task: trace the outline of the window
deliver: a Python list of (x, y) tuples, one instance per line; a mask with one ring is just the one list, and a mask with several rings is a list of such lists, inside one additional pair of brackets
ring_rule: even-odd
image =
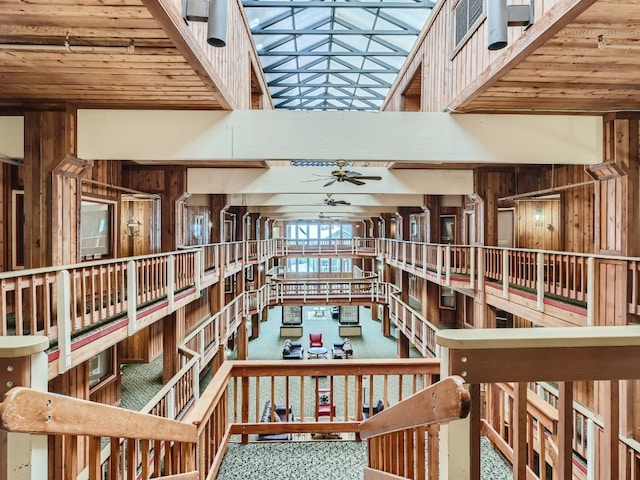
[(113, 349), (109, 348), (89, 360), (89, 387), (92, 388), (115, 375)]
[(112, 236), (113, 214), (113, 204), (104, 202), (82, 200), (81, 205), (80, 238), (80, 253), (82, 259), (96, 259), (106, 257), (112, 255)]
[(459, 46), (468, 35), (481, 17), (483, 13), (483, 0), (460, 0), (460, 1), (455, 8), (455, 47)]

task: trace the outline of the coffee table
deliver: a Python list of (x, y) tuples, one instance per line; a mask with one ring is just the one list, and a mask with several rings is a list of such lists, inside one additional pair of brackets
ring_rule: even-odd
[(328, 352), (327, 348), (323, 347), (311, 347), (307, 350), (310, 359), (313, 358), (317, 359), (320, 358), (327, 358), (327, 354)]

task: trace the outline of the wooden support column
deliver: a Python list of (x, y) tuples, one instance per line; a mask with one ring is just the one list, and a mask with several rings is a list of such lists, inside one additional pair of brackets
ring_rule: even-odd
[(604, 387), (604, 404), (602, 413), (604, 425), (604, 430), (601, 438), (602, 440), (600, 462), (600, 474), (598, 478), (603, 478), (615, 479), (619, 478), (619, 437), (620, 421), (619, 416), (620, 412), (619, 393), (619, 381), (615, 380), (600, 382), (600, 385)]
[(481, 455), (480, 448), (481, 426), (481, 421), (482, 409), (480, 384), (470, 384), (469, 389), (471, 408), (469, 413), (470, 433), (470, 444), (469, 448), (470, 456), (470, 479), (480, 479), (481, 470), (480, 469)]
[[(16, 336), (12, 337), (0, 337), (0, 400), (11, 388), (20, 386), (42, 391), (47, 391), (47, 366), (48, 360), (45, 351), (49, 346), (49, 341), (47, 337), (39, 336)], [(13, 433), (0, 429), (0, 480), (38, 480), (48, 478), (47, 469), (48, 453), (47, 446), (48, 440), (46, 435), (34, 435), (23, 433)]]
[[(572, 473), (573, 449), (572, 443), (573, 437), (573, 382), (559, 382), (559, 401), (558, 410), (559, 414), (558, 433), (558, 474), (560, 478), (572, 479)], [(582, 435), (586, 435), (585, 431)], [(545, 466), (541, 465), (541, 469)]]
[(403, 333), (399, 330), (396, 331), (398, 336), (397, 341), (397, 354), (398, 358), (409, 358), (409, 353), (410, 343), (408, 337)]
[(247, 329), (244, 323), (247, 319), (243, 319), (239, 326), (237, 330), (237, 360), (248, 360), (248, 340)]
[[(73, 263), (78, 262), (77, 228), (79, 224), (79, 190), (78, 177), (71, 176), (61, 177), (54, 174), (71, 157), (75, 158), (76, 150), (76, 111), (73, 107), (66, 110), (52, 111), (27, 111), (24, 116), (25, 141), (24, 152), (24, 201), (25, 223), (24, 252), (25, 268), (30, 268)], [(80, 174), (84, 173), (84, 168), (80, 168)]]
[(177, 312), (173, 312), (162, 319), (163, 335), (162, 333), (163, 349), (163, 383), (167, 383), (180, 369), (179, 360), (177, 352), (178, 345), (177, 324)]
[(524, 382), (514, 383), (514, 395), (513, 418), (512, 433), (513, 431), (513, 480), (526, 480), (526, 474), (527, 460), (526, 456), (527, 448), (526, 416), (527, 410), (527, 384)]
[(389, 307), (388, 305), (384, 305), (382, 306), (383, 310), (383, 313), (381, 325), (382, 334), (386, 337), (390, 337), (391, 335), (391, 324), (389, 311)]

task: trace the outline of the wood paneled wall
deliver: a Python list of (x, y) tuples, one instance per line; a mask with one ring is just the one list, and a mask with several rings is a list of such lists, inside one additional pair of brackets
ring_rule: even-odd
[(120, 344), (120, 355), (122, 363), (149, 363), (159, 356), (162, 352), (162, 341), (163, 333), (162, 322), (156, 322), (127, 338)]
[(476, 239), (478, 243), (490, 246), (494, 246), (498, 245), (498, 206), (505, 206), (499, 203), (498, 198), (515, 194), (515, 170), (508, 168), (491, 170), (491, 169), (480, 168), (475, 171), (475, 182), (477, 195), (481, 201), (476, 204), (476, 223), (479, 224), (484, 218), (484, 231), (477, 232)]
[(609, 253), (623, 255), (640, 255), (640, 241), (638, 237), (640, 217), (640, 194), (638, 190), (640, 183), (639, 137), (640, 133), (637, 116), (629, 118), (610, 116), (605, 121), (605, 143), (604, 147), (605, 161), (615, 164), (623, 174), (615, 178), (601, 180), (596, 184), (595, 195), (595, 250), (600, 253)]
[(561, 250), (560, 242), (561, 234), (564, 228), (561, 220), (560, 209), (560, 199), (555, 200), (539, 201), (525, 201), (516, 203), (516, 225), (515, 246), (518, 248), (528, 248), (550, 250)]
[(182, 214), (178, 214), (176, 206), (186, 198), (186, 167), (177, 166), (167, 167), (129, 167), (124, 173), (124, 181), (127, 187), (143, 192), (157, 194), (161, 196), (160, 217), (159, 221), (153, 222), (153, 218), (142, 220), (149, 222), (153, 230), (152, 235), (159, 237), (160, 251), (166, 252), (175, 250), (182, 239)]
[[(410, 86), (413, 79), (423, 64), (422, 79), (422, 111), (440, 112), (465, 91), (470, 84), (484, 74), (491, 63), (509, 53), (508, 49), (489, 51), (486, 46), (487, 30), (486, 14), (482, 17), (475, 31), (458, 50), (454, 43), (455, 28), (454, 9), (459, 0), (442, 0), (434, 7), (427, 24), (393, 86), (383, 110), (401, 111), (403, 107), (403, 94)], [(532, 0), (534, 4), (534, 15), (536, 22), (556, 4), (563, 0)], [(510, 44), (525, 32), (522, 27), (509, 27), (508, 38)], [(524, 0), (513, 0), (509, 4), (523, 4)]]

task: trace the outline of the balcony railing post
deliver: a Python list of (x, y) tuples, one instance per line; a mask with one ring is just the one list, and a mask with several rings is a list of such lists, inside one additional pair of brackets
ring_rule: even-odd
[[(470, 415), (465, 418), (440, 425), (439, 459), (440, 457), (440, 478), (445, 479), (468, 480), (477, 480), (471, 478), (472, 467), (471, 462), (471, 428)], [(451, 375), (449, 364), (449, 348), (440, 346), (440, 352), (441, 365), (440, 374), (441, 378), (445, 378)]]
[(450, 287), (451, 283), (451, 247), (448, 243), (445, 247), (445, 256), (444, 260), (445, 274), (445, 285)]
[(595, 283), (596, 274), (595, 270), (596, 266), (595, 259), (593, 256), (587, 257), (587, 302), (586, 325), (589, 326), (594, 326), (595, 294)]
[(204, 260), (203, 262), (204, 254), (204, 250), (205, 249), (201, 248), (195, 251), (194, 262), (195, 278), (194, 280), (196, 292), (196, 298), (200, 298), (201, 294), (202, 283), (204, 275)]
[[(71, 324), (71, 300), (70, 275), (68, 270), (62, 270), (57, 273), (56, 279), (57, 295), (56, 301), (57, 305), (58, 345), (59, 349), (58, 370), (60, 374), (64, 373), (70, 369), (72, 365), (71, 348), (71, 335), (73, 328)], [(81, 308), (84, 308), (83, 299), (76, 299), (81, 301)]]
[(443, 255), (442, 248), (439, 244), (437, 247), (436, 266), (436, 274), (438, 281), (439, 284), (441, 280), (442, 270), (442, 259)]
[(545, 286), (544, 275), (544, 256), (543, 252), (538, 252), (536, 255), (536, 277), (537, 299), (537, 310), (544, 313), (544, 290)]
[(137, 315), (137, 266), (135, 261), (132, 260), (127, 263), (127, 302), (128, 324), (128, 334), (131, 335), (135, 333), (137, 329), (136, 327)]
[(172, 254), (167, 257), (167, 291), (168, 311), (171, 312), (175, 311), (175, 307), (174, 303), (175, 297), (175, 269), (176, 259), (175, 255)]
[(477, 284), (478, 291), (484, 291), (485, 263), (485, 251), (483, 247), (478, 247), (477, 251), (478, 269), (478, 275), (477, 273), (478, 280)]
[(471, 245), (469, 252), (469, 258), (470, 262), (469, 269), (469, 286), (471, 289), (475, 289), (475, 279), (476, 259), (476, 255), (475, 247)]
[[(49, 339), (44, 336), (13, 336), (11, 337), (0, 337), (0, 399), (9, 390), (14, 387), (28, 387), (35, 390), (46, 392), (48, 387), (47, 376), (48, 357), (45, 351), (49, 346)], [(4, 458), (0, 472), (0, 480), (35, 480), (46, 479), (48, 475), (47, 447), (48, 439), (47, 435), (38, 435), (25, 433), (7, 432), (0, 429), (0, 455)]]
[(509, 254), (507, 249), (501, 250), (502, 254), (502, 272), (503, 290), (502, 294), (503, 298), (508, 299), (509, 277)]

